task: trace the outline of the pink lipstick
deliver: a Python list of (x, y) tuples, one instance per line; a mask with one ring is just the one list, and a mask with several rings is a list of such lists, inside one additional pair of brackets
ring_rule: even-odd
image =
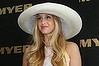
[(41, 26), (42, 29), (45, 28), (49, 27), (47, 26)]

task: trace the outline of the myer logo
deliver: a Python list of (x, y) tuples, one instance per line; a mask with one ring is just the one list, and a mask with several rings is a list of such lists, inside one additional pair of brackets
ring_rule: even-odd
[(88, 39), (84, 40), (86, 39), (81, 39), (80, 42), (80, 47), (92, 47), (94, 45), (95, 46), (99, 46), (99, 40), (96, 38), (91, 38), (93, 39)]
[(92, 0), (79, 0), (79, 2), (87, 2)]
[(28, 45), (25, 45), (21, 46), (17, 46), (5, 47), (0, 47), (0, 54), (10, 54), (15, 53), (13, 54), (19, 53), (23, 53), (25, 50), (27, 46), (28, 48)]
[(0, 15), (6, 14), (15, 13), (21, 12), (32, 6), (31, 2), (30, 4), (17, 5), (15, 6), (10, 7), (6, 7), (0, 8)]

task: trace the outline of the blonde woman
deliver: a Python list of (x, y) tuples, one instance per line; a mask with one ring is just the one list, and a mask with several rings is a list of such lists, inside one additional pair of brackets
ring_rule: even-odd
[(56, 3), (42, 3), (33, 6), (29, 8), (20, 14), (19, 18), (18, 19), (18, 23), (21, 29), (30, 34), (33, 36), (33, 40), (34, 40), (33, 44), (28, 47), (25, 52), (23, 58), (23, 65), (21, 66), (81, 66), (81, 58), (80, 54), (79, 49), (76, 43), (72, 42), (68, 42), (67, 40), (73, 37), (79, 33), (81, 29), (82, 25), (82, 21), (80, 17), (77, 12), (70, 8), (64, 5)]

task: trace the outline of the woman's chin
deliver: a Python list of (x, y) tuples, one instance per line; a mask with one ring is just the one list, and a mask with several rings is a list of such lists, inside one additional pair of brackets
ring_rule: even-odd
[(49, 34), (50, 33), (44, 32), (41, 33), (45, 35)]
[(45, 35), (50, 34), (50, 32), (43, 32), (41, 33)]

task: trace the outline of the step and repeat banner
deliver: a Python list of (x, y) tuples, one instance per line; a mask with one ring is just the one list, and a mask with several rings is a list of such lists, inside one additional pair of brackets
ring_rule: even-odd
[(66, 5), (74, 9), (75, 10), (80, 14), (83, 21), (83, 27), (80, 33), (76, 36), (69, 40), (76, 42), (79, 47), (81, 55), (82, 61), (82, 65), (85, 66), (99, 66), (99, 0), (39, 0), (41, 1), (37, 0), (1, 0), (0, 3), (0, 66), (22, 66), (22, 57), (24, 52), (26, 48), (31, 42), (30, 43), (30, 38), (31, 36), (20, 29), (17, 23), (17, 19), (20, 13), (27, 9), (35, 4), (43, 2), (47, 2), (47, 1), (59, 3)]

